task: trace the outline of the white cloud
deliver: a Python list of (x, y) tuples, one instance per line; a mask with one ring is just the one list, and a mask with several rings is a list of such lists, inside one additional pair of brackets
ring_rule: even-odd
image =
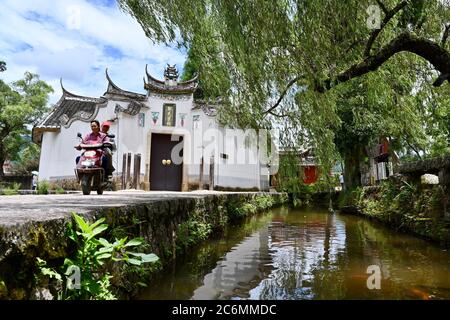
[(0, 13), (2, 24), (0, 31), (0, 59), (6, 61), (8, 70), (0, 75), (6, 81), (10, 82), (21, 78), (25, 70), (36, 72), (54, 87), (55, 93), (50, 100), (54, 104), (60, 96), (59, 77), (63, 78), (65, 87), (69, 90), (82, 95), (100, 96), (106, 90), (106, 82), (104, 71), (107, 66), (114, 83), (129, 91), (144, 92), (142, 78), (145, 73), (145, 64), (149, 63), (149, 71), (160, 79), (166, 63), (176, 64), (180, 72), (186, 57), (177, 50), (163, 45), (155, 45), (146, 37), (139, 24), (131, 17), (114, 6), (110, 7), (94, 5), (84, 0), (73, 1), (67, 0), (56, 1), (48, 0), (4, 0)]
[(83, 81), (89, 74), (91, 66), (94, 65), (97, 60), (100, 53), (95, 47), (76, 47), (55, 52), (43, 47), (36, 47), (32, 50), (26, 50), (15, 54), (11, 62), (20, 65), (37, 65), (37, 73), (43, 77), (50, 78), (59, 78), (62, 74), (67, 80), (76, 81)]

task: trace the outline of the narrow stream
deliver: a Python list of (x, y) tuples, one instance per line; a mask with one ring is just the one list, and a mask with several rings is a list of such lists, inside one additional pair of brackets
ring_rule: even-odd
[[(450, 252), (422, 239), (395, 232), (375, 222), (359, 217), (349, 215), (331, 214), (322, 209), (295, 210), (286, 208), (278, 208), (261, 215), (250, 218), (243, 224), (230, 227), (220, 238), (209, 240), (188, 253), (186, 257), (164, 271), (145, 290), (137, 299), (413, 299), (450, 299)], [(369, 266), (379, 267), (381, 275), (380, 289), (369, 289), (367, 283), (371, 273), (366, 273)], [(372, 277), (368, 283), (376, 284)]]

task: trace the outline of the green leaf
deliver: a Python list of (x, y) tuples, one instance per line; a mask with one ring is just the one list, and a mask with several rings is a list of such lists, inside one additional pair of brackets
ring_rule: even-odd
[(65, 258), (63, 265), (65, 266), (76, 265), (71, 259), (67, 258)]
[(67, 234), (69, 238), (70, 239), (75, 242), (79, 241), (78, 240), (77, 234), (75, 230), (74, 232), (73, 225), (70, 223), (68, 226), (68, 230)]
[(105, 247), (108, 247), (113, 245), (110, 242), (103, 238), (99, 238), (101, 239), (98, 239), (99, 243)]
[(140, 260), (135, 259), (131, 258), (130, 258), (126, 260), (129, 263), (134, 265), (138, 265), (138, 266), (142, 264), (142, 261)]
[[(130, 264), (139, 266), (143, 263), (157, 260), (156, 255), (130, 252), (125, 252), (124, 247), (130, 247), (137, 246), (143, 243), (143, 239), (139, 238), (132, 239), (127, 244), (127, 237), (117, 240), (113, 244), (104, 238), (95, 238), (109, 226), (106, 224), (102, 224), (97, 221), (90, 226), (83, 218), (78, 215), (74, 214), (74, 220), (82, 231), (76, 231), (72, 228), (72, 233), (83, 236), (78, 238), (77, 246), (77, 250), (74, 257), (65, 258), (64, 266), (67, 273), (70, 266), (78, 266), (82, 273), (81, 286), (80, 290), (65, 291), (57, 295), (63, 299), (114, 299), (115, 297), (111, 290), (110, 275), (106, 273), (103, 266), (107, 262), (125, 261)], [(63, 281), (64, 275), (60, 274), (51, 268), (46, 267), (47, 262), (37, 256), (36, 261), (43, 275)], [(113, 269), (116, 266), (112, 264)], [(129, 255), (134, 257), (129, 258)]]
[(105, 221), (105, 218), (100, 218), (100, 219), (96, 221), (89, 226), (90, 228), (90, 230), (92, 230)]
[(117, 240), (116, 238), (116, 240), (113, 244), (114, 247), (117, 248), (121, 248), (125, 243), (127, 239), (127, 237)]
[(141, 238), (135, 238), (131, 240), (124, 245), (125, 247), (138, 246), (142, 244), (143, 243), (143, 239)]
[[(85, 232), (89, 231), (89, 226), (82, 217), (76, 214), (77, 213), (72, 213), (73, 216), (77, 225), (81, 230), (81, 231)], [(77, 234), (78, 234), (80, 235), (81, 234), (77, 232)]]
[(159, 259), (159, 257), (157, 255), (153, 254), (146, 254), (141, 257), (143, 262), (149, 263), (158, 261)]
[(103, 224), (99, 226), (92, 230), (88, 238), (88, 240), (89, 240), (93, 238), (97, 235), (101, 233), (107, 229), (108, 229), (108, 225), (107, 224)]
[(110, 258), (112, 256), (111, 253), (103, 253), (96, 256), (96, 257), (98, 260)]
[(41, 267), (48, 265), (46, 264), (48, 263), (44, 260), (38, 257), (36, 257), (38, 266)]
[(51, 278), (55, 278), (57, 280), (62, 281), (62, 276), (58, 273), (57, 272), (50, 268), (41, 268), (41, 270), (42, 274), (50, 277)]
[(107, 253), (107, 252), (111, 252), (113, 251), (113, 247), (111, 246), (107, 247), (104, 247), (99, 249), (96, 254)]
[(159, 258), (157, 255), (153, 254), (138, 253), (132, 252), (127, 252), (127, 254), (137, 257), (140, 257), (143, 263), (144, 262), (146, 263), (151, 262), (155, 262), (159, 260)]

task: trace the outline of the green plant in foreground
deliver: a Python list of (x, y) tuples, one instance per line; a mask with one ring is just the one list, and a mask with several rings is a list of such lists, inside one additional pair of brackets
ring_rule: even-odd
[[(108, 225), (103, 223), (106, 219), (102, 218), (91, 224), (87, 222), (80, 216), (73, 212), (73, 217), (76, 224), (76, 229), (70, 224), (68, 230), (68, 237), (76, 243), (77, 250), (74, 259), (66, 258), (63, 265), (60, 269), (66, 271), (60, 272), (46, 266), (46, 262), (37, 257), (37, 263), (42, 275), (55, 280), (61, 289), (58, 295), (58, 299), (70, 300), (75, 299), (117, 299), (111, 290), (111, 285), (110, 280), (112, 277), (107, 270), (107, 266), (112, 267), (112, 264), (120, 262), (137, 266), (139, 266), (144, 263), (151, 263), (160, 260), (155, 254), (148, 254), (130, 251), (131, 248), (143, 245), (143, 239), (139, 238), (135, 238), (128, 241), (126, 237), (116, 240), (112, 243), (103, 238), (99, 238), (99, 235), (108, 229)], [(79, 275), (78, 284), (75, 276), (75, 288), (71, 282), (63, 283), (64, 276)]]

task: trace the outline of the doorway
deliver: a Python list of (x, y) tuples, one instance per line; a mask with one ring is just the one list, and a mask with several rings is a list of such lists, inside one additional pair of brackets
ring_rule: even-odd
[[(178, 145), (183, 142), (183, 136), (179, 135), (163, 134), (153, 134), (152, 132), (151, 137), (150, 182), (150, 190), (171, 191), (181, 191), (183, 163), (177, 163), (176, 159), (172, 159), (172, 150)], [(175, 154), (183, 158), (183, 149), (181, 146), (181, 150)]]

